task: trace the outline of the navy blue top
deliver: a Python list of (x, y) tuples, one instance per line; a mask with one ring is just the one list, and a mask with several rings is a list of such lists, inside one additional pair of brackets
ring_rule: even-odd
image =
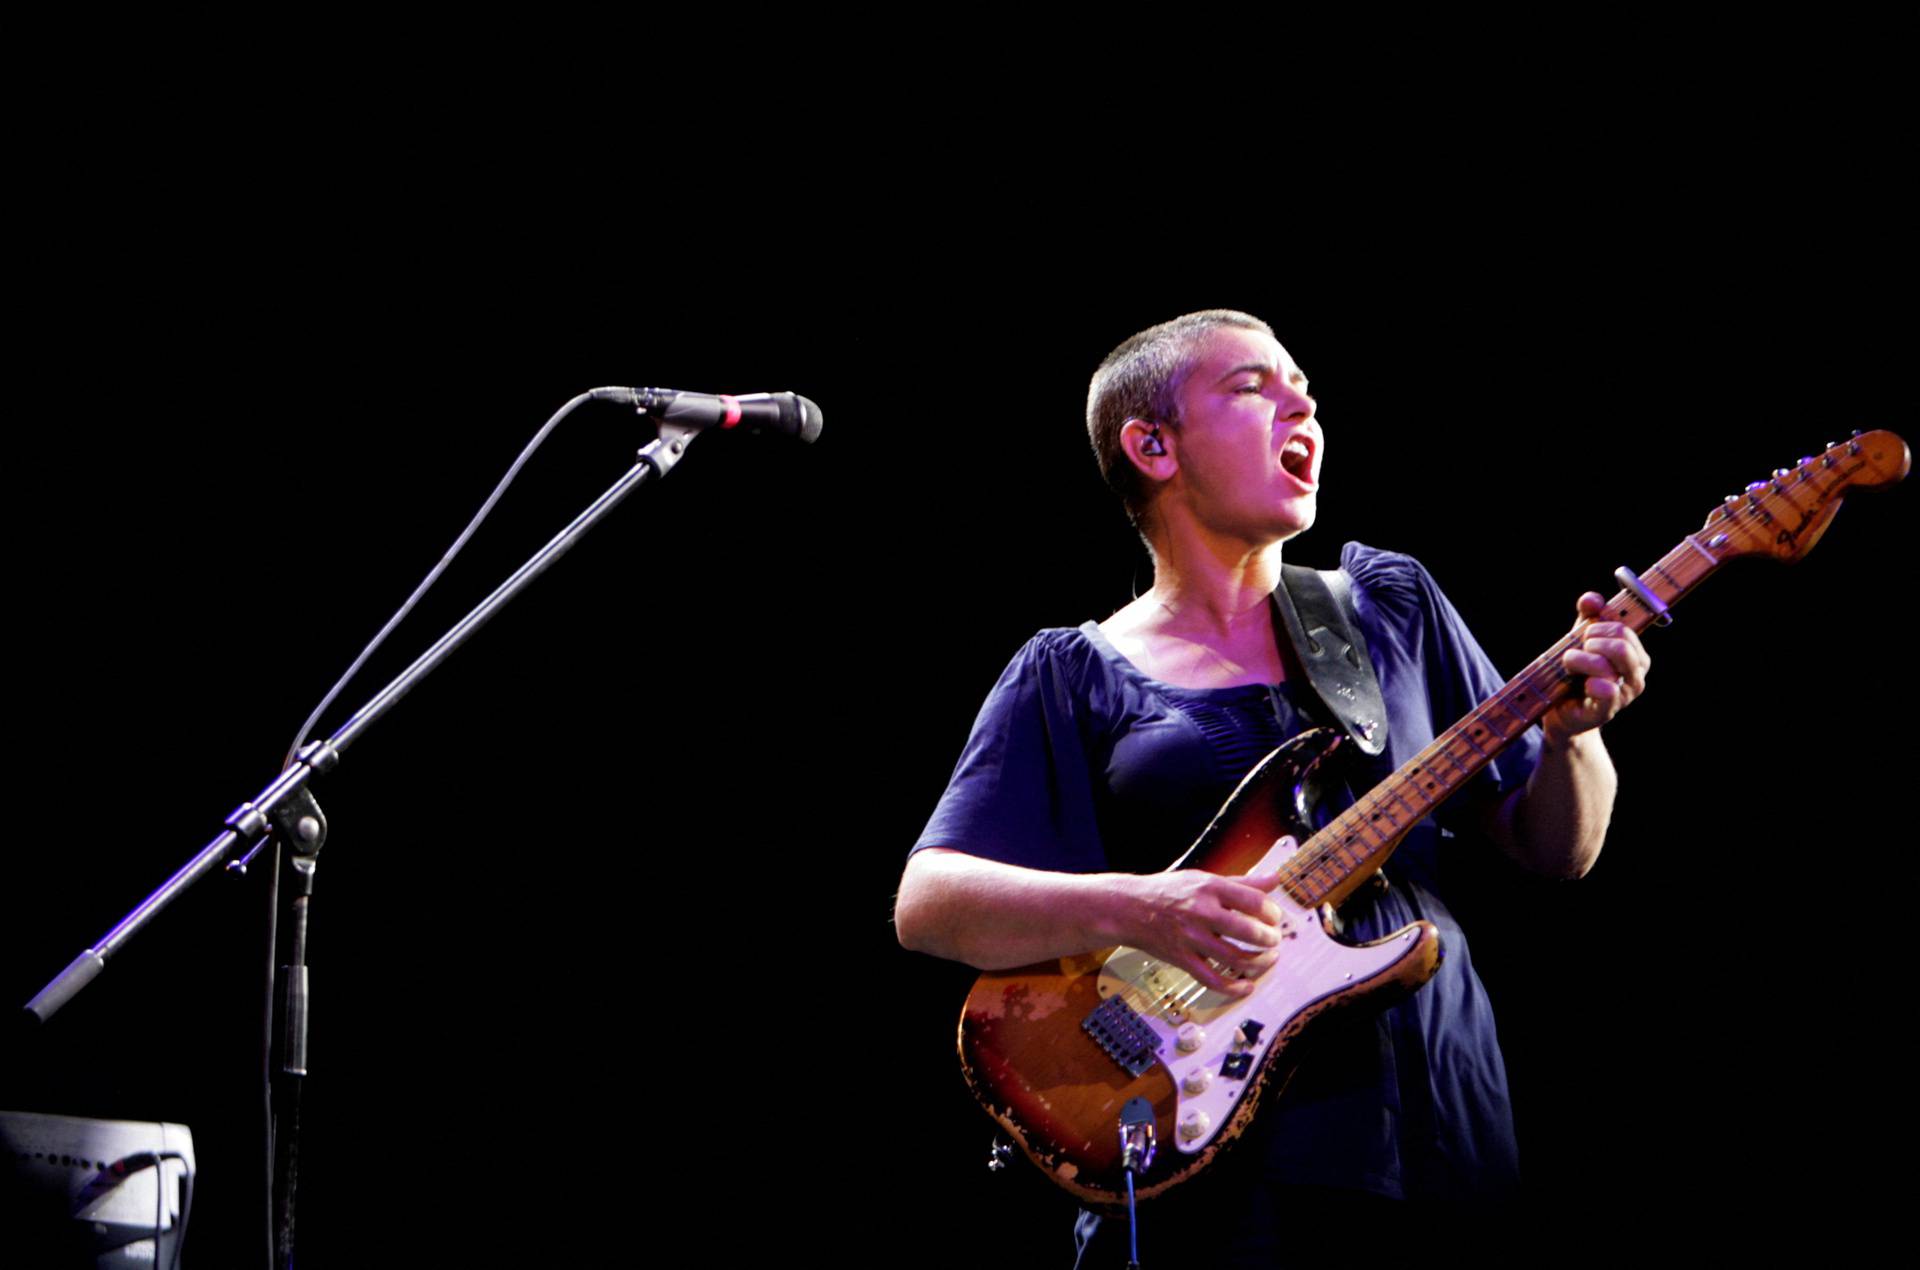
[[(1248, 770), (1269, 750), (1314, 723), (1312, 689), (1305, 682), (1212, 689), (1181, 688), (1150, 678), (1115, 650), (1094, 622), (1077, 628), (1042, 630), (1015, 656), (982, 707), (955, 773), (914, 850), (935, 845), (1026, 867), (1070, 872), (1153, 871), (1165, 867), (1191, 844)], [(1286, 1093), (1257, 1117), (1251, 1140), (1225, 1156), (1219, 1168), (1260, 1168), (1276, 1182), (1361, 1189), (1393, 1197), (1437, 1198), (1505, 1193), (1518, 1177), (1507, 1086), (1490, 1004), (1472, 967), (1464, 934), (1440, 898), (1438, 856), (1456, 828), (1469, 835), (1484, 803), (1524, 781), (1538, 758), (1538, 730), (1531, 730), (1431, 819), (1414, 828), (1388, 863), (1389, 889), (1364, 888), (1340, 910), (1350, 940), (1372, 939), (1423, 917), (1440, 928), (1444, 957), (1436, 979), (1387, 1013), (1346, 1019), (1322, 1034)], [(1389, 715), (1389, 747), (1378, 771), (1350, 774), (1357, 789), (1402, 764), (1504, 683), (1429, 574), (1412, 558), (1350, 542), (1341, 557)], [(1329, 793), (1331, 813), (1351, 799)]]

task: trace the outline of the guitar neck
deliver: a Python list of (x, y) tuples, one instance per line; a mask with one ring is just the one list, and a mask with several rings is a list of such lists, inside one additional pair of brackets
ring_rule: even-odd
[[(1562, 669), (1562, 655), (1577, 644), (1577, 632), (1569, 632), (1485, 701), (1319, 831), (1284, 865), (1286, 891), (1296, 900), (1308, 906), (1340, 902), (1378, 869), (1410, 829), (1461, 788), (1555, 705), (1573, 695), (1577, 678)], [(1652, 607), (1629, 587), (1608, 601), (1607, 617), (1640, 631), (1660, 620), (1664, 612), (1720, 567), (1721, 559), (1695, 536), (1690, 534), (1639, 579), (1659, 606)]]

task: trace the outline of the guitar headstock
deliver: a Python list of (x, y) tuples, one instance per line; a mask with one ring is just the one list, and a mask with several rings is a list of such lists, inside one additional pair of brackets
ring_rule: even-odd
[(1830, 446), (1821, 454), (1801, 459), (1795, 467), (1778, 469), (1770, 478), (1750, 484), (1744, 493), (1731, 496), (1708, 516), (1702, 530), (1707, 546), (1721, 559), (1760, 553), (1782, 560), (1795, 560), (1807, 554), (1825, 531), (1849, 490), (1880, 488), (1902, 480), (1910, 468), (1910, 451), (1902, 438), (1888, 430), (1855, 433), (1849, 441)]

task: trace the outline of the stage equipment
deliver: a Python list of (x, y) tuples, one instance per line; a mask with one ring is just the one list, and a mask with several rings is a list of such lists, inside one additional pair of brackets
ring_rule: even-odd
[[(728, 398), (655, 389), (600, 388), (574, 396), (542, 426), (452, 548), (310, 715), (281, 774), (226, 818), (226, 828), (97, 942), (79, 955), (26, 1005), (27, 1013), (44, 1024), (91, 981), (135, 934), (196, 882), (221, 866), (241, 874), (270, 840), (284, 844), (297, 884), (284, 927), (291, 933), (291, 951), (276, 985), (281, 1027), (277, 1062), (268, 1062), (273, 1084), (269, 1157), (273, 1162), (275, 1265), (292, 1265), (294, 1196), (297, 1187), (300, 1093), (307, 1070), (308, 977), (305, 949), (318, 854), (327, 837), (328, 823), (308, 787), (313, 778), (333, 771), (347, 747), (647, 479), (669, 474), (704, 428), (747, 421), (750, 427), (781, 431), (810, 442), (821, 433), (821, 413), (815, 403), (791, 393)], [(530, 454), (561, 420), (592, 399), (631, 404), (641, 416), (661, 409), (656, 438), (640, 448), (634, 466), (325, 740), (301, 744), (321, 712), (437, 577), (485, 516)], [(270, 874), (277, 889), (280, 859), (276, 854)]]
[(192, 1135), (186, 1126), (172, 1123), (103, 1120), (0, 1110), (0, 1247), (9, 1266), (91, 1266), (101, 1270), (164, 1270), (180, 1265), (195, 1172)]

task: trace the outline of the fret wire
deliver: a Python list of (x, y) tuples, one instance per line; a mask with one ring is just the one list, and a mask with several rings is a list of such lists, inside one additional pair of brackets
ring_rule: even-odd
[[(1435, 738), (1401, 770), (1390, 775), (1327, 825), (1284, 865), (1286, 891), (1297, 902), (1310, 906), (1318, 904), (1410, 826), (1427, 815), (1549, 711), (1557, 693), (1574, 679), (1561, 665), (1561, 656), (1576, 645), (1578, 632), (1569, 632), (1456, 724)], [(1670, 594), (1652, 591), (1664, 604), (1671, 604), (1719, 567), (1720, 562), (1690, 534), (1647, 570), (1673, 588)], [(1656, 613), (1633, 592), (1624, 589), (1608, 605), (1633, 615), (1628, 624), (1641, 630), (1655, 619)], [(1491, 749), (1475, 734), (1480, 728), (1499, 740)]]

